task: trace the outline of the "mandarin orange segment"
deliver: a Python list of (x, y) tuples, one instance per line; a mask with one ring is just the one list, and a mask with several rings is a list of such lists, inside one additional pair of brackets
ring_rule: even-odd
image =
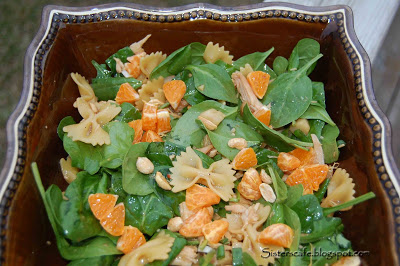
[(171, 105), (174, 109), (177, 109), (186, 91), (186, 84), (181, 80), (171, 80), (173, 81), (166, 82), (163, 86), (163, 90), (166, 98)]
[(255, 71), (253, 72), (252, 72), (247, 75), (247, 79), (254, 93), (257, 97), (257, 98), (262, 99), (264, 96), (267, 90), (270, 78), (270, 75), (262, 71)]
[(202, 236), (202, 228), (207, 224), (211, 222), (212, 215), (210, 213), (207, 208), (203, 208), (191, 215), (190, 217), (185, 220), (183, 225), (179, 231), (180, 234), (185, 237), (195, 237)]
[(320, 185), (326, 178), (329, 168), (327, 165), (320, 165), (316, 165), (304, 166), (297, 169), (289, 175), (285, 182), (289, 185), (292, 186), (299, 184), (303, 184), (303, 194), (312, 194), (313, 192), (318, 190)]
[(204, 236), (207, 241), (212, 244), (217, 244), (223, 238), (229, 227), (229, 223), (227, 221), (223, 220), (217, 220), (212, 222), (205, 225), (202, 230)]
[(220, 197), (214, 192), (210, 189), (206, 187), (201, 186), (197, 184), (192, 185), (194, 186), (189, 187), (186, 191), (186, 200), (185, 200), (187, 208), (192, 211), (198, 209), (211, 206), (220, 202)]
[(258, 242), (259, 242), (266, 245), (273, 245), (281, 247), (288, 248), (291, 246), (293, 240), (294, 234), (294, 232), (292, 228), (285, 224), (279, 223), (275, 224), (273, 224), (265, 228), (260, 234), (258, 238)]
[(244, 148), (236, 155), (232, 162), (232, 165), (233, 169), (240, 170), (244, 170), (248, 169), (257, 165), (257, 159), (256, 154), (252, 148)]
[(129, 63), (125, 63), (125, 70), (134, 78), (138, 78), (141, 73), (140, 64), (140, 62), (141, 56), (137, 55), (133, 56), (126, 59), (130, 62)]
[(100, 223), (105, 231), (114, 236), (118, 236), (122, 235), (124, 231), (125, 215), (125, 208), (123, 203), (119, 203), (114, 207), (110, 213), (101, 219), (100, 218)]
[(301, 163), (299, 159), (293, 155), (289, 154), (290, 153), (281, 152), (278, 157), (277, 160), (277, 164), (280, 169), (285, 172), (294, 170), (295, 169), (299, 167)]
[(245, 198), (249, 200), (256, 200), (260, 199), (262, 195), (261, 194), (259, 187), (261, 185), (262, 181), (260, 176), (256, 169), (252, 168), (249, 168), (244, 174), (237, 188), (240, 194)]
[(311, 166), (308, 166), (304, 167), (304, 171), (305, 175), (311, 177), (313, 190), (316, 191), (318, 190), (321, 183), (325, 180), (328, 173), (329, 169), (328, 165), (315, 165)]
[(158, 134), (163, 133), (167, 133), (167, 132), (171, 131), (170, 117), (169, 113), (167, 109), (159, 109), (161, 110), (157, 110), (157, 132)]
[(139, 100), (139, 95), (133, 87), (128, 83), (124, 83), (122, 84), (121, 84), (118, 92), (117, 93), (115, 100), (118, 104), (122, 104), (124, 102), (130, 103), (132, 104), (138, 100)]
[(157, 131), (157, 106), (150, 103), (145, 103), (143, 108), (142, 115), (142, 127), (144, 131), (152, 130), (153, 131)]
[(119, 196), (111, 194), (95, 193), (97, 194), (93, 194), (89, 195), (88, 200), (89, 205), (92, 212), (95, 217), (100, 220), (106, 216), (111, 212), (115, 205)]
[(139, 247), (146, 243), (146, 240), (143, 234), (138, 228), (130, 226), (124, 226), (124, 231), (121, 237), (118, 239), (117, 244), (117, 249), (121, 251), (125, 254), (129, 253)]
[(300, 166), (309, 165), (314, 164), (314, 149), (311, 147), (309, 150), (309, 151), (302, 149), (298, 148), (288, 153), (298, 158), (300, 161)]
[(136, 120), (134, 120), (128, 123), (129, 126), (135, 130), (133, 144), (137, 143), (141, 141), (143, 134), (142, 124), (142, 120), (140, 119)]
[(255, 111), (253, 114), (258, 120), (267, 126), (271, 125), (270, 124), (271, 116), (271, 111), (267, 106), (263, 106), (263, 107)]
[(144, 133), (142, 137), (141, 142), (163, 142), (163, 139), (155, 132), (151, 130), (149, 130)]

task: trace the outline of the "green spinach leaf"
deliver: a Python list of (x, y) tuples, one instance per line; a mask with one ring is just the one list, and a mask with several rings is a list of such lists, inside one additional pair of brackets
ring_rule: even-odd
[(338, 149), (336, 140), (340, 133), (338, 128), (339, 127), (326, 124), (322, 130), (321, 136), (322, 136), (321, 142), (324, 154), (324, 159), (326, 164), (332, 163), (338, 160), (339, 156), (339, 151)]
[(140, 111), (135, 108), (132, 104), (124, 102), (120, 105), (121, 109), (121, 111), (113, 120), (127, 123), (132, 121), (134, 120), (141, 119), (141, 115)]
[(60, 205), (60, 223), (65, 237), (75, 242), (81, 242), (81, 241), (97, 235), (102, 231), (99, 221), (93, 215), (88, 202), (88, 198), (90, 194), (101, 193), (107, 193), (109, 182), (108, 177), (104, 174), (102, 178), (98, 175), (91, 175), (84, 171), (77, 173), (77, 178), (69, 185), (65, 192), (65, 196), (69, 200), (63, 200)]
[[(299, 218), (296, 212), (295, 212), (287, 206), (283, 205), (283, 210), (285, 218), (285, 223), (292, 228), (294, 232), (294, 236), (290, 248), (289, 247), (290, 252), (294, 252), (298, 251), (299, 247), (301, 228), (301, 226)], [(298, 265), (299, 265), (299, 261), (301, 260), (301, 257), (292, 256), (283, 258), (283, 266)]]
[(106, 237), (97, 237), (81, 242), (79, 246), (72, 246), (63, 236), (59, 218), (60, 212), (59, 207), (63, 200), (62, 193), (60, 189), (55, 185), (51, 185), (46, 192), (45, 192), (36, 163), (32, 163), (32, 169), (35, 181), (45, 206), (46, 211), (51, 225), (55, 234), (58, 249), (62, 257), (67, 260), (75, 260), (87, 258), (96, 257), (119, 254), (121, 253), (110, 239)]
[(143, 196), (152, 193), (153, 189), (149, 181), (149, 175), (145, 175), (138, 171), (136, 164), (138, 157), (145, 157), (147, 147), (150, 144), (146, 142), (143, 142), (132, 145), (125, 156), (122, 166), (122, 180), (123, 188), (126, 192), (130, 194)]
[[(307, 64), (320, 53), (320, 44), (316, 41), (312, 39), (307, 38), (303, 38), (305, 39), (300, 40), (297, 44), (293, 50), (291, 55), (289, 59), (289, 63), (288, 67), (289, 71), (294, 71), (301, 68)], [(307, 75), (308, 75), (312, 72), (315, 67), (315, 62), (314, 62), (306, 69)]]
[(76, 124), (76, 123), (72, 117), (70, 116), (66, 116), (68, 117), (64, 117), (60, 122), (57, 128), (57, 133), (61, 140), (63, 140), (65, 132), (63, 130), (64, 127), (69, 125)]
[(285, 58), (281, 56), (277, 56), (274, 61), (273, 64), (273, 69), (276, 74), (278, 76), (286, 72), (287, 70), (288, 64), (288, 60)]
[(119, 77), (113, 77), (111, 78), (98, 78), (92, 79), (92, 83), (91, 86), (93, 89), (96, 95), (100, 101), (114, 100), (115, 99), (120, 87), (122, 83), (128, 83), (135, 89), (139, 88), (142, 84), (142, 82), (133, 78)]
[(272, 48), (265, 52), (257, 52), (246, 55), (233, 62), (233, 65), (236, 70), (240, 70), (240, 67), (244, 67), (248, 63), (252, 68), (255, 71), (259, 70), (262, 71), (265, 65), (265, 62), (267, 58), (274, 50), (273, 46)]
[(75, 260), (71, 261), (68, 265), (69, 266), (88, 266), (86, 265), (95, 266), (111, 266), (113, 263), (115, 259), (115, 256), (110, 255), (108, 256), (104, 256), (87, 258)]
[(305, 74), (308, 68), (323, 55), (319, 54), (301, 68), (299, 70), (282, 74), (276, 78), (276, 80), (269, 85), (267, 92), (263, 100), (264, 105), (271, 104), (271, 125), (276, 128), (284, 126), (296, 120), (306, 111), (312, 100), (312, 82)]
[(276, 201), (277, 203), (281, 203), (285, 201), (286, 200), (288, 196), (287, 187), (283, 180), (282, 180), (272, 167), (271, 165), (268, 165), (268, 171), (273, 183), (273, 187), (276, 195)]
[(98, 172), (100, 168), (100, 164), (103, 159), (102, 149), (104, 149), (100, 146), (93, 146), (89, 144), (78, 141), (74, 141), (69, 137), (65, 133), (63, 140), (63, 145), (65, 150), (71, 158), (72, 166), (85, 170), (89, 173), (94, 174)]
[(118, 58), (119, 59), (124, 63), (128, 62), (127, 61), (127, 58), (134, 55), (133, 51), (129, 48), (131, 47), (124, 47), (116, 52), (116, 53), (112, 55), (108, 58), (105, 61), (108, 66), (111, 70), (114, 75), (116, 72), (116, 62), (114, 59), (114, 58)]
[(97, 71), (97, 75), (96, 78), (106, 78), (111, 77), (112, 73), (110, 70), (108, 70), (106, 65), (104, 64), (101, 65), (99, 64), (94, 60), (91, 60), (92, 64), (96, 70)]
[(103, 161), (101, 162), (101, 166), (113, 169), (117, 168), (121, 166), (124, 158), (129, 149), (132, 145), (134, 133), (134, 129), (130, 127), (127, 123), (115, 121), (108, 123), (104, 126), (105, 131), (109, 133), (110, 138), (111, 142), (110, 145), (103, 145)]
[(248, 106), (246, 105), (243, 110), (243, 118), (246, 124), (258, 130), (263, 136), (266, 143), (281, 152), (287, 152), (292, 150), (295, 148), (300, 148), (304, 149), (306, 147), (311, 147), (312, 143), (303, 142), (296, 140), (294, 140), (286, 136), (281, 133), (270, 128), (261, 122), (256, 118), (254, 116), (251, 112)]
[(326, 107), (325, 104), (325, 97), (324, 84), (321, 82), (312, 82), (312, 87), (313, 93), (312, 100), (311, 104), (316, 105), (318, 105), (324, 108)]
[(219, 100), (223, 100), (232, 103), (237, 103), (238, 101), (236, 94), (236, 90), (230, 76), (228, 74), (225, 69), (217, 65), (213, 64), (207, 64), (203, 65), (190, 65), (185, 68), (191, 72), (193, 76), (196, 89), (200, 91), (204, 95), (213, 99)]
[(191, 64), (193, 65), (204, 64), (203, 56), (204, 52), (206, 46), (200, 43), (196, 42), (180, 48), (172, 53), (153, 70), (150, 76), (151, 79), (155, 79), (161, 76), (165, 77), (178, 74), (182, 70), (184, 66)]
[[(247, 142), (247, 146), (249, 147), (257, 145), (263, 141), (263, 137), (255, 131), (249, 126), (244, 123), (229, 119), (224, 119), (218, 126), (214, 131), (206, 130), (214, 147), (224, 156), (231, 160), (233, 160), (236, 155), (239, 151), (238, 149), (229, 147), (228, 145), (228, 141), (233, 138), (244, 138)], [(235, 133), (232, 136), (233, 128)]]
[(178, 145), (185, 147), (192, 145), (197, 147), (201, 147), (201, 142), (206, 133), (201, 128), (196, 122), (196, 120), (201, 113), (207, 110), (212, 108), (222, 112), (227, 116), (237, 113), (237, 107), (230, 107), (222, 104), (216, 101), (210, 100), (202, 102), (191, 107), (178, 121), (175, 126), (167, 137), (167, 141), (171, 142)]
[(153, 192), (152, 194), (145, 196), (138, 196), (130, 195), (125, 199), (124, 203), (126, 210), (126, 225), (130, 225), (138, 228), (142, 232), (148, 235), (152, 235), (160, 228), (167, 225), (168, 221), (173, 217), (173, 212), (171, 208), (163, 203)]
[(288, 193), (288, 197), (285, 203), (288, 207), (292, 207), (293, 205), (297, 203), (298, 200), (302, 197), (303, 193), (303, 186), (302, 184), (298, 184), (294, 186), (290, 186), (289, 185), (287, 195)]
[(322, 107), (313, 105), (309, 105), (308, 109), (299, 117), (306, 119), (314, 119), (321, 120), (327, 123), (332, 126), (335, 126), (335, 124), (333, 120), (330, 117), (326, 110)]

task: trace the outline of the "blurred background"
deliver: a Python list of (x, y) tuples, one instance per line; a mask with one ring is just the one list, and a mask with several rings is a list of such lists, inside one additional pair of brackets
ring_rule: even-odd
[[(400, 47), (400, 15), (399, 6), (400, 0), (365, 0), (361, 1), (351, 0), (294, 0), (281, 2), (290, 2), (312, 6), (325, 6), (337, 4), (346, 4), (353, 8), (356, 33), (371, 59), (373, 72), (373, 81), (376, 97), (381, 108), (387, 115), (392, 124), (393, 148), (395, 158), (400, 166), (400, 139), (397, 135), (400, 131)], [(23, 61), (26, 49), (36, 33), (40, 24), (41, 13), (44, 6), (49, 4), (71, 6), (87, 6), (107, 3), (111, 1), (96, 0), (0, 0), (0, 167), (2, 167), (6, 150), (6, 140), (5, 127), (8, 118), (18, 102), (21, 93), (23, 74)], [(203, 2), (223, 6), (234, 6), (261, 3), (261, 0), (249, 0), (245, 1), (235, 0), (205, 0), (201, 1), (169, 0), (162, 1), (152, 0), (136, 0), (135, 3), (161, 7), (170, 7), (199, 2)]]

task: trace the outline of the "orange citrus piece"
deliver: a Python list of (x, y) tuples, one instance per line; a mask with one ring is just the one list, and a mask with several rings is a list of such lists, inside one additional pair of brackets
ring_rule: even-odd
[(262, 99), (264, 96), (267, 90), (270, 78), (270, 75), (262, 71), (255, 71), (253, 72), (252, 72), (247, 75), (247, 79), (254, 93), (257, 97), (257, 98)]
[(173, 81), (166, 82), (163, 86), (163, 90), (166, 98), (171, 105), (174, 109), (177, 109), (186, 91), (186, 85), (183, 81), (179, 80), (171, 80)]
[(309, 165), (314, 164), (314, 149), (311, 147), (309, 150), (309, 151), (298, 148), (290, 152), (288, 153), (298, 158), (300, 161), (300, 166)]
[(121, 103), (125, 102), (133, 104), (135, 101), (139, 100), (139, 95), (133, 87), (128, 83), (124, 83), (122, 84), (121, 84), (118, 92), (117, 93), (115, 100), (118, 104), (123, 104)]
[(100, 220), (106, 216), (111, 212), (115, 205), (119, 196), (111, 194), (95, 193), (97, 194), (90, 194), (88, 198), (88, 202), (91, 210), (93, 214), (96, 218)]
[(186, 200), (185, 200), (187, 208), (192, 211), (198, 209), (211, 206), (220, 202), (220, 197), (214, 192), (210, 189), (206, 187), (201, 186), (197, 184), (192, 185), (194, 186), (189, 187), (186, 191)]
[(138, 78), (141, 73), (140, 64), (140, 62), (141, 56), (135, 55), (136, 56), (129, 57), (126, 59), (130, 62), (129, 63), (125, 63), (125, 70), (134, 78)]
[(266, 245), (273, 245), (281, 247), (289, 248), (291, 245), (293, 240), (294, 234), (293, 229), (287, 225), (280, 223), (276, 223), (278, 224), (273, 224), (265, 228), (260, 234), (258, 238), (258, 242), (259, 242)]
[(157, 110), (157, 132), (158, 134), (163, 133), (167, 133), (167, 132), (171, 131), (170, 117), (169, 113), (167, 109), (159, 109), (161, 110)]
[(223, 220), (217, 220), (212, 222), (205, 225), (202, 230), (204, 236), (207, 241), (212, 244), (216, 244), (223, 238), (225, 234), (228, 230), (229, 224), (227, 221)]
[(193, 214), (188, 218), (185, 220), (183, 225), (179, 231), (180, 234), (185, 237), (195, 237), (202, 236), (202, 228), (207, 224), (211, 222), (211, 218), (212, 216), (208, 210), (206, 209), (208, 208), (203, 208)]
[(117, 249), (121, 251), (125, 254), (130, 253), (130, 252), (146, 243), (146, 240), (143, 234), (138, 228), (130, 226), (125, 226), (124, 229), (122, 236), (118, 239), (117, 244)]
[(157, 106), (149, 103), (144, 103), (144, 105), (142, 113), (142, 127), (144, 131), (150, 130), (155, 131), (157, 130)]
[(123, 203), (119, 203), (113, 208), (111, 212), (101, 219), (100, 218), (100, 223), (105, 231), (114, 236), (118, 236), (122, 235), (124, 231), (125, 213), (125, 208)]
[(330, 168), (326, 165), (321, 165), (315, 164), (317, 165), (304, 166), (297, 169), (289, 175), (285, 182), (289, 185), (292, 186), (299, 184), (303, 184), (303, 194), (311, 194), (319, 189), (319, 186), (325, 179)]
[(268, 107), (264, 105), (264, 106), (253, 113), (254, 116), (261, 122), (267, 126), (271, 125), (270, 124), (271, 116), (271, 111)]
[(294, 170), (295, 169), (299, 167), (301, 163), (299, 159), (293, 155), (289, 154), (290, 153), (281, 152), (278, 157), (277, 160), (277, 164), (280, 169), (285, 172)]
[(247, 170), (242, 178), (240, 183), (239, 183), (237, 188), (240, 194), (245, 198), (249, 200), (256, 200), (260, 199), (262, 195), (261, 194), (259, 187), (261, 185), (262, 181), (260, 176), (256, 169), (252, 168), (251, 168)]
[(142, 120), (140, 119), (136, 120), (134, 120), (128, 123), (129, 126), (135, 130), (133, 143), (137, 143), (141, 141), (143, 133), (142, 124)]
[(151, 130), (144, 132), (142, 139), (141, 138), (141, 142), (163, 142), (162, 138), (155, 132)]
[(257, 165), (257, 160), (256, 155), (253, 149), (251, 148), (244, 148), (236, 155), (232, 162), (232, 165), (233, 169), (240, 170), (245, 170), (251, 167), (253, 167)]

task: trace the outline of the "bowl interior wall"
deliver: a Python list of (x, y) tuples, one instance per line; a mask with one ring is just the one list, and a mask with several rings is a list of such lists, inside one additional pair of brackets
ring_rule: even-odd
[(68, 25), (59, 29), (56, 39), (46, 58), (40, 103), (27, 131), (27, 144), (26, 165), (23, 177), (9, 210), (5, 255), (7, 265), (37, 264), (46, 265), (61, 265), (66, 263), (58, 253), (54, 237), (30, 170), (30, 162), (37, 161), (45, 188), (54, 183), (65, 189), (67, 183), (63, 180), (59, 167), (59, 159), (66, 156), (56, 130), (59, 122), (64, 116), (72, 115), (78, 122), (81, 118), (72, 105), (78, 95), (77, 88), (68, 74), (72, 72), (78, 72), (90, 80), (97, 74), (91, 64), (91, 59), (101, 63), (114, 52), (151, 33), (151, 37), (144, 47), (147, 53), (159, 51), (169, 54), (176, 49), (191, 42), (197, 41), (205, 44), (210, 41), (221, 44), (234, 55), (234, 60), (248, 53), (267, 50), (274, 46), (275, 50), (266, 62), (271, 66), (276, 55), (288, 57), (298, 40), (307, 37), (320, 41), (323, 57), (312, 74), (312, 80), (325, 82), (325, 86), (328, 111), (341, 130), (340, 138), (346, 141), (347, 145), (342, 151), (340, 159), (340, 166), (347, 169), (356, 184), (356, 195), (360, 195), (372, 190), (378, 195), (377, 199), (354, 207), (352, 211), (341, 214), (345, 225), (345, 236), (352, 240), (354, 250), (369, 250), (371, 255), (365, 258), (372, 265), (395, 265), (394, 244), (392, 238), (393, 229), (391, 225), (393, 220), (389, 203), (379, 182), (372, 157), (372, 134), (360, 113), (354, 89), (354, 81), (352, 68), (338, 35), (334, 20), (328, 24), (303, 22), (286, 19), (264, 19), (239, 23), (227, 23), (205, 20), (175, 23), (157, 23), (132, 20), (116, 20), (93, 23)]

